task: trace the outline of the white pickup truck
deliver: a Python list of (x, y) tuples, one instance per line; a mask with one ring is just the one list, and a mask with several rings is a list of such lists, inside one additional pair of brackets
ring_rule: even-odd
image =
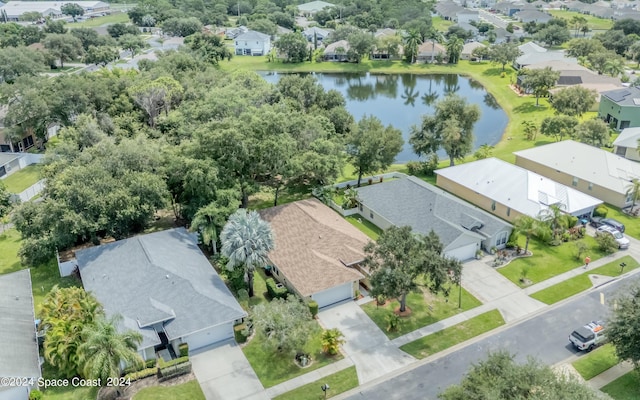
[(588, 352), (606, 341), (605, 328), (604, 324), (600, 321), (593, 321), (575, 330), (570, 334), (569, 339), (570, 343), (579, 351), (586, 351)]

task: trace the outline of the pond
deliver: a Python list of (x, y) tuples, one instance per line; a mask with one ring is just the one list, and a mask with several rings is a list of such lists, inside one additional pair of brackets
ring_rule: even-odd
[[(434, 113), (434, 104), (451, 92), (466, 98), (469, 103), (477, 104), (481, 110), (481, 116), (474, 128), (474, 150), (485, 144), (494, 145), (499, 142), (508, 123), (508, 117), (497, 103), (492, 95), (487, 92), (481, 84), (467, 77), (451, 74), (418, 75), (412, 74), (373, 74), (365, 73), (359, 74), (347, 73), (312, 73), (325, 90), (334, 89), (342, 93), (346, 100), (346, 108), (358, 121), (365, 115), (375, 115), (386, 125), (391, 125), (401, 130), (406, 144), (396, 158), (396, 162), (401, 163), (418, 159), (409, 143), (411, 126), (420, 124), (422, 115)], [(283, 74), (272, 72), (259, 73), (270, 83), (276, 83)], [(438, 153), (439, 159), (446, 159), (446, 154), (442, 151)]]

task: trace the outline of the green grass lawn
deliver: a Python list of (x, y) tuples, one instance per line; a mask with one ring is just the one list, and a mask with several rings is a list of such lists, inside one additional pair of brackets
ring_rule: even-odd
[(357, 228), (373, 240), (377, 240), (379, 236), (383, 231), (383, 230), (364, 218), (359, 214), (355, 214), (350, 216), (345, 217), (346, 220)]
[[(557, 18), (565, 19), (568, 21), (574, 16), (579, 16), (585, 18), (590, 29), (595, 30), (609, 30), (613, 25), (613, 21), (610, 19), (605, 19), (599, 18), (589, 15), (584, 14), (577, 12), (565, 10), (546, 10), (546, 12)], [(575, 31), (574, 27), (569, 26), (572, 37), (575, 35)], [(578, 37), (582, 37), (581, 32)]]
[(321, 329), (318, 329), (307, 344), (304, 349), (306, 353), (311, 355), (312, 364), (305, 368), (301, 368), (296, 365), (292, 354), (279, 354), (265, 349), (263, 345), (264, 339), (260, 334), (256, 334), (247, 345), (242, 348), (243, 351), (264, 387), (268, 388), (278, 384), (332, 363), (342, 358), (342, 355), (330, 356), (326, 355), (322, 352), (321, 339)]
[(10, 193), (14, 193), (18, 194), (34, 184), (40, 179), (40, 172), (41, 166), (38, 164), (34, 164), (26, 167), (8, 176), (4, 179), (2, 181), (5, 185)]
[(562, 282), (542, 290), (531, 295), (531, 297), (541, 301), (547, 304), (553, 304), (559, 301), (567, 298), (579, 293), (592, 287), (592, 283), (588, 275), (593, 274), (605, 275), (614, 277), (621, 275), (620, 263), (626, 263), (624, 273), (637, 268), (640, 264), (630, 256), (625, 256), (623, 258), (594, 269), (585, 271), (584, 273)]
[(182, 384), (173, 386), (164, 386), (150, 387), (140, 390), (133, 398), (133, 400), (204, 400), (205, 397), (196, 379)]
[[(427, 303), (423, 294), (411, 293), (407, 296), (407, 306), (411, 311), (411, 315), (406, 317), (402, 317), (399, 328), (395, 331), (387, 332), (387, 323), (386, 319), (389, 314), (399, 307), (399, 302), (396, 300), (388, 301), (385, 306), (379, 307), (375, 301), (365, 304), (361, 307), (376, 324), (389, 338), (393, 339), (415, 330), (481, 305), (481, 302), (469, 293), (463, 287), (462, 292), (462, 306), (459, 310), (458, 303), (459, 288), (455, 285), (451, 290), (449, 298), (446, 298), (441, 294), (434, 296), (430, 294), (427, 295), (431, 300)], [(430, 305), (433, 309), (428, 309)]]
[[(76, 387), (69, 385), (70, 386), (54, 387), (50, 387), (43, 391), (43, 400), (95, 400), (97, 396), (99, 388), (95, 387)], [(44, 379), (58, 379), (63, 378), (57, 372), (49, 363), (45, 362), (42, 367), (42, 375)]]
[(599, 389), (610, 396), (615, 400), (636, 400), (640, 399), (640, 377), (638, 373), (634, 371), (631, 371), (619, 378)]
[(254, 275), (254, 296), (249, 299), (249, 308), (259, 304), (268, 302), (270, 301), (267, 290), (266, 283), (266, 275), (264, 269), (258, 269)]
[(505, 323), (499, 311), (493, 310), (479, 315), (468, 320), (401, 346), (400, 349), (413, 356), (419, 359), (424, 358), (496, 328)]
[(106, 16), (93, 18), (78, 22), (66, 24), (69, 29), (79, 28), (90, 28), (97, 27), (102, 25), (120, 23), (127, 23), (130, 21), (129, 17), (127, 13), (113, 13)]
[(320, 388), (323, 384), (327, 384), (330, 388), (327, 393), (327, 397), (332, 397), (358, 386), (358, 380), (355, 365), (334, 374), (325, 377), (317, 381), (308, 384), (283, 394), (275, 397), (273, 400), (297, 400), (301, 399), (310, 400), (321, 400), (325, 398), (324, 394)]
[(624, 213), (618, 208), (612, 205), (606, 204), (606, 206), (608, 209), (607, 217), (615, 219), (619, 221), (625, 225), (625, 235), (633, 237), (640, 240), (640, 218), (630, 216)]
[(443, 32), (447, 32), (449, 27), (455, 24), (454, 23), (454, 22), (449, 20), (445, 20), (441, 17), (437, 16), (438, 17), (432, 17), (432, 19), (431, 19), (433, 27), (439, 31)]
[[(306, 199), (312, 197), (311, 190), (312, 188), (308, 186), (300, 186), (298, 187), (284, 188), (280, 190), (278, 197), (278, 205), (284, 204), (295, 201)], [(261, 191), (249, 197), (249, 208), (256, 210), (272, 207), (274, 206), (275, 192), (274, 188), (266, 188), (262, 187)]]
[[(520, 280), (522, 268), (526, 266), (530, 268), (526, 277), (534, 284), (545, 280), (583, 265), (583, 256), (579, 260), (576, 256), (575, 242), (568, 242), (558, 246), (550, 246), (535, 239), (531, 239), (528, 249), (534, 253), (531, 257), (521, 258), (512, 261), (507, 265), (497, 269), (501, 274), (518, 285), (523, 286)], [(592, 261), (599, 259), (604, 255), (597, 247), (595, 239), (590, 236), (586, 236), (580, 240), (587, 244), (589, 249), (588, 253)], [(519, 243), (524, 249), (525, 238), (521, 236)]]
[(619, 360), (615, 354), (615, 349), (612, 344), (606, 344), (583, 356), (578, 360), (572, 363), (573, 366), (577, 371), (585, 380), (589, 380), (618, 364)]

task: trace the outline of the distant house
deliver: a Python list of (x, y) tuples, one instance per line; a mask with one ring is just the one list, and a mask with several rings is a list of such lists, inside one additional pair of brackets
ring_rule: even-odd
[(492, 30), (496, 34), (495, 44), (505, 43), (509, 43), (514, 38), (514, 34), (507, 31), (503, 28), (496, 28)]
[[(0, 7), (0, 14), (5, 14), (8, 22), (18, 22), (22, 15), (29, 12), (35, 12), (39, 13), (44, 17), (48, 17), (57, 18), (63, 15), (61, 8), (66, 2), (54, 1), (10, 1)], [(110, 7), (108, 3), (100, 1), (72, 1), (76, 4), (83, 8), (84, 13), (88, 15), (96, 13), (108, 11)]]
[(626, 19), (631, 19), (633, 20), (640, 21), (640, 12), (638, 11), (633, 11), (626, 9), (623, 11), (619, 10), (615, 12), (614, 13), (613, 19), (615, 20)]
[(465, 10), (458, 11), (456, 14), (456, 19), (454, 19), (458, 22), (469, 23), (473, 21), (476, 21), (474, 22), (480, 21), (480, 16), (479, 12), (474, 10), (464, 9)]
[(477, 38), (479, 34), (479, 32), (478, 28), (466, 22), (458, 22), (453, 26), (456, 26), (462, 29), (463, 29), (471, 34), (471, 38)]
[(564, 51), (560, 50), (549, 50), (532, 42), (528, 42), (518, 47), (522, 53), (515, 61), (513, 65), (515, 69), (521, 69), (533, 64), (552, 61), (561, 61), (578, 64), (578, 60), (574, 58), (566, 57)]
[(446, 55), (446, 48), (442, 45), (436, 42), (427, 41), (423, 43), (418, 47), (417, 62), (430, 62)]
[(302, 32), (305, 37), (310, 42), (314, 42), (314, 40), (317, 40), (320, 44), (330, 33), (330, 31), (328, 30), (317, 27), (311, 27), (306, 29)]
[(524, 10), (515, 14), (514, 17), (520, 21), (524, 23), (532, 22), (539, 23), (546, 23), (550, 21), (553, 17), (546, 13), (536, 10)]
[(42, 162), (43, 156), (42, 154), (22, 153), (0, 152), (0, 179), (10, 175), (30, 165)]
[(200, 249), (195, 235), (188, 232), (182, 227), (138, 236), (76, 251), (77, 264), (84, 288), (95, 295), (108, 316), (119, 314), (124, 318), (118, 329), (137, 331), (144, 339), (138, 347), (138, 353), (146, 360), (154, 359), (159, 356), (165, 359), (175, 358), (181, 343), (188, 343), (190, 351), (234, 338), (233, 325), (247, 315)]
[(612, 205), (623, 208), (632, 204), (632, 196), (626, 193), (633, 178), (640, 178), (640, 164), (599, 148), (570, 140), (562, 141), (516, 152), (516, 165), (583, 192)]
[(460, 57), (461, 59), (466, 60), (475, 60), (475, 57), (472, 55), (474, 50), (477, 48), (481, 48), (486, 47), (484, 44), (474, 41), (472, 41), (464, 44)]
[(342, 62), (349, 61), (348, 53), (349, 49), (349, 43), (345, 40), (341, 40), (327, 45), (323, 53), (323, 57), (325, 61), (335, 61)]
[(535, 7), (527, 4), (519, 3), (514, 3), (503, 1), (504, 2), (499, 2), (494, 5), (493, 9), (507, 16), (511, 17), (515, 14), (521, 11), (528, 9), (535, 9)]
[(370, 222), (384, 230), (392, 226), (411, 226), (414, 232), (425, 235), (432, 230), (438, 235), (443, 246), (443, 255), (464, 261), (474, 257), (477, 251), (481, 249), (489, 250), (494, 247), (504, 248), (512, 229), (511, 225), (488, 213), (416, 177), (411, 176), (356, 189), (360, 200), (359, 209), (362, 216)]
[(602, 92), (598, 112), (598, 116), (603, 119), (615, 129), (622, 130), (631, 127), (640, 127), (640, 88), (631, 86), (631, 87)]
[(602, 201), (572, 188), (507, 162), (494, 158), (485, 159), (437, 170), (436, 172), (438, 186), (496, 216), (511, 222), (523, 215), (539, 218), (553, 205), (558, 206), (564, 212), (573, 216), (587, 218), (591, 216), (593, 211)]
[(274, 232), (275, 247), (268, 255), (271, 265), (271, 274), (275, 279), (301, 298), (315, 300), (321, 308), (343, 301), (353, 299), (361, 281), (365, 276), (361, 273), (365, 270), (359, 265), (364, 259), (364, 246), (371, 240), (333, 210), (316, 199), (308, 199), (266, 209), (259, 211), (262, 218), (270, 224)]
[(610, 19), (614, 18), (615, 10), (609, 7), (604, 7), (592, 5), (593, 6), (585, 8), (585, 12), (595, 17), (606, 19)]
[(238, 37), (240, 35), (244, 33), (248, 32), (248, 28), (244, 26), (241, 26), (229, 29), (225, 30), (225, 35), (227, 39), (234, 39)]
[(41, 375), (34, 309), (31, 275), (29, 269), (25, 269), (16, 272), (0, 275), (0, 343), (4, 344), (0, 348), (0, 377), (11, 377), (26, 380), (24, 385), (0, 385), (0, 399), (7, 400), (25, 400), (29, 398), (30, 391), (37, 388)]
[[(389, 54), (388, 50), (377, 46), (373, 48), (370, 54), (370, 58), (373, 60), (398, 60), (402, 58), (404, 49), (402, 45), (400, 45), (398, 50), (398, 54), (394, 55)], [(401, 39), (398, 31), (390, 28), (386, 28), (377, 31), (374, 35), (377, 40), (387, 37), (393, 36), (397, 36)]]
[(466, 11), (465, 8), (453, 2), (449, 1), (443, 2), (437, 2), (434, 8), (436, 13), (440, 16), (445, 20), (456, 21), (458, 13)]
[(627, 128), (623, 130), (613, 143), (614, 153), (630, 160), (640, 161), (640, 152), (637, 150), (640, 145), (640, 127), (636, 127), (634, 128)]
[(309, 17), (313, 17), (316, 13), (326, 8), (330, 8), (334, 7), (334, 4), (323, 1), (312, 1), (307, 3), (301, 4), (297, 6), (298, 11), (301, 16)]
[(566, 3), (564, 7), (566, 10), (576, 12), (581, 12), (582, 14), (589, 4), (579, 1), (571, 1), (567, 3)]
[(271, 49), (271, 41), (270, 36), (256, 31), (248, 31), (241, 34), (235, 38), (235, 54), (239, 55), (262, 56), (268, 54)]

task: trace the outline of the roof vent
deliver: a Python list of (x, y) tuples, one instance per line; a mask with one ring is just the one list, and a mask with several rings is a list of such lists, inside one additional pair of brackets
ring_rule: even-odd
[(171, 278), (170, 277), (167, 273), (166, 278), (167, 279)]
[(640, 105), (640, 98), (634, 98), (633, 101), (634, 105)]
[(18, 301), (19, 300), (19, 296), (15, 296), (15, 300)]

